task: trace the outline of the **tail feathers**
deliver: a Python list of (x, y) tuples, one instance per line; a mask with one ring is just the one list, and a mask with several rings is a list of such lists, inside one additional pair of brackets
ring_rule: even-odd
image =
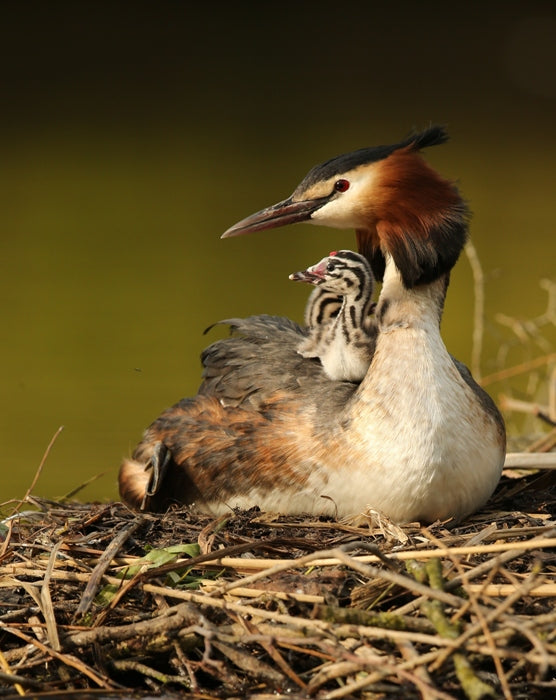
[(122, 501), (132, 508), (139, 510), (144, 509), (144, 504), (151, 477), (148, 467), (148, 465), (133, 459), (125, 459), (120, 468), (118, 480), (119, 482), (119, 490)]
[(202, 502), (199, 490), (189, 475), (185, 465), (177, 465), (170, 451), (163, 442), (149, 440), (140, 444), (131, 459), (125, 459), (120, 467), (119, 478), (119, 491), (123, 502), (135, 509), (143, 511), (162, 512), (168, 509), (172, 505), (188, 505)]

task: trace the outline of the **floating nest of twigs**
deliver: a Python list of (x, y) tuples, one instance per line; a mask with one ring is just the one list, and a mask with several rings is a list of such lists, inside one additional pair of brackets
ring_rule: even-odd
[(441, 522), (426, 528), (417, 525), (397, 527), (372, 512), (348, 523), (304, 517), (273, 516), (256, 511), (234, 512), (219, 520), (181, 508), (160, 516), (134, 513), (119, 503), (101, 504), (56, 503), (29, 496), (13, 517), (5, 519), (0, 538), (0, 697), (64, 693), (64, 697), (154, 695), (201, 698), (399, 698), (545, 698), (556, 697), (556, 572), (555, 471), (540, 475), (505, 475), (489, 506), (459, 526)]

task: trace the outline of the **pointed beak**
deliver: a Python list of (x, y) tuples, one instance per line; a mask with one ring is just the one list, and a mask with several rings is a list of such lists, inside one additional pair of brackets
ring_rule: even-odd
[(323, 198), (295, 201), (291, 197), (253, 214), (235, 224), (222, 234), (221, 238), (231, 237), (268, 229), (280, 227), (290, 224), (309, 220), (313, 212), (326, 203), (327, 198)]
[(295, 272), (289, 275), (289, 279), (293, 281), (299, 281), (317, 285), (321, 283), (324, 279), (325, 264), (320, 263), (301, 271)]
[(289, 275), (289, 279), (293, 281), (305, 282), (312, 283), (315, 278), (308, 270), (304, 270), (306, 271), (301, 271), (295, 272)]

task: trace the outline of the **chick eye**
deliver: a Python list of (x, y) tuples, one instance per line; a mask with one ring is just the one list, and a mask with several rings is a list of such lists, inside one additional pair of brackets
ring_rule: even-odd
[(335, 269), (336, 265), (332, 262), (329, 262), (326, 267), (327, 272), (331, 272)]
[(348, 190), (350, 186), (350, 182), (348, 180), (344, 179), (340, 179), (336, 181), (334, 185), (334, 189), (339, 192), (344, 192)]

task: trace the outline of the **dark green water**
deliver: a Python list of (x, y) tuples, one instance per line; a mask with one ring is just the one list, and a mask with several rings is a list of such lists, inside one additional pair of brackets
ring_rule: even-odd
[[(309, 31), (313, 16), (307, 9), (296, 28), (286, 21), (289, 9), (267, 26), (266, 42), (260, 36), (263, 16), (237, 24), (238, 16), (217, 14), (208, 32), (203, 14), (195, 18), (173, 4), (161, 2), (158, 14), (141, 5), (132, 19), (114, 10), (111, 32), (89, 6), (71, 16), (73, 33), (50, 17), (44, 33), (40, 17), (20, 16), (13, 6), (3, 48), (11, 61), (7, 70), (0, 165), (1, 377), (0, 435), (3, 469), (0, 478), (0, 501), (23, 495), (57, 427), (65, 426), (49, 456), (35, 493), (58, 497), (95, 475), (105, 473), (81, 495), (85, 499), (115, 499), (117, 465), (139, 440), (143, 429), (167, 406), (196, 391), (200, 375), (199, 352), (209, 342), (202, 329), (220, 318), (264, 312), (301, 318), (307, 290), (288, 282), (287, 274), (320, 258), (331, 249), (354, 246), (353, 233), (299, 226), (221, 242), (219, 234), (238, 219), (289, 194), (311, 165), (352, 148), (396, 141), (414, 125), (448, 123), (454, 141), (427, 154), (428, 160), (446, 176), (456, 179), (474, 211), (471, 233), (486, 275), (487, 328), (482, 371), (491, 371), (504, 332), (492, 321), (498, 312), (526, 319), (540, 315), (548, 300), (538, 281), (556, 277), (554, 87), (553, 54), (539, 58), (534, 39), (547, 21), (529, 27), (529, 18), (543, 13), (556, 24), (555, 15), (540, 3), (506, 3), (504, 16), (492, 9), (460, 16), (459, 24), (426, 14), (395, 26), (396, 16), (361, 8), (360, 21), (318, 14), (318, 32)], [(448, 349), (462, 360), (470, 361), (473, 305), (472, 276), (464, 256), (453, 273), (443, 328)], [(362, 37), (375, 18), (384, 31)], [(97, 31), (104, 34), (102, 52), (96, 43)]]

